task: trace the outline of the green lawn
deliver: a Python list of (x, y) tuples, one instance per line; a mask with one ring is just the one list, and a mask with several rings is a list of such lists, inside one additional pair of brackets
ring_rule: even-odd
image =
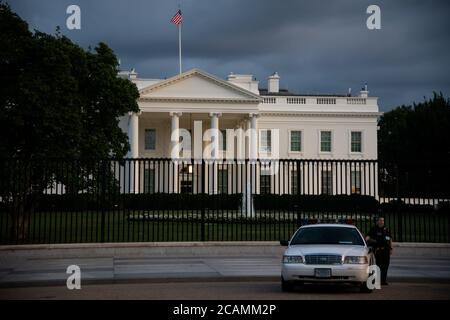
[[(202, 241), (202, 227), (205, 241), (239, 241), (243, 240), (268, 241), (275, 241), (289, 238), (303, 219), (308, 218), (328, 219), (345, 218), (350, 218), (363, 233), (367, 232), (372, 225), (374, 216), (369, 214), (349, 214), (345, 215), (333, 213), (280, 212), (256, 211), (256, 218), (245, 218), (239, 211), (215, 211), (211, 210), (204, 213), (202, 221), (202, 212), (193, 210), (173, 211), (145, 211), (118, 210), (101, 212), (36, 212), (29, 221), (28, 231), (28, 239), (22, 243), (75, 243), (98, 242), (187, 241)], [(385, 214), (386, 224), (390, 227), (395, 241), (432, 242), (449, 242), (449, 215), (424, 214), (391, 213)], [(10, 239), (10, 232), (11, 218), (5, 213), (0, 213), (0, 244), (17, 243)]]

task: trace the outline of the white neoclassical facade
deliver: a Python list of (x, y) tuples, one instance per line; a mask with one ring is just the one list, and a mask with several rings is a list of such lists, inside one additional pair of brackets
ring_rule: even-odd
[[(376, 97), (369, 97), (367, 88), (361, 90), (358, 96), (340, 95), (302, 95), (289, 92), (280, 88), (279, 84), (280, 78), (276, 73), (268, 78), (267, 89), (259, 89), (259, 82), (250, 75), (230, 74), (226, 81), (198, 69), (194, 69), (167, 79), (140, 79), (135, 72), (121, 72), (121, 76), (127, 77), (135, 83), (140, 93), (138, 103), (141, 113), (128, 115), (121, 120), (121, 126), (129, 135), (131, 147), (130, 158), (145, 157), (171, 158), (171, 131), (181, 128), (193, 131), (195, 121), (201, 121), (203, 130), (216, 127), (221, 130), (243, 128), (254, 128), (259, 138), (247, 152), (246, 157), (258, 156), (267, 149), (266, 140), (260, 141), (268, 136), (265, 130), (279, 129), (279, 159), (377, 159), (377, 120), (380, 115)], [(195, 138), (191, 147), (195, 148)]]
[[(377, 160), (377, 121), (380, 114), (376, 97), (370, 97), (366, 85), (355, 97), (349, 94), (337, 95), (308, 95), (296, 94), (280, 88), (280, 76), (276, 73), (268, 77), (266, 85), (262, 85), (251, 75), (231, 74), (224, 80), (196, 68), (167, 79), (140, 79), (134, 70), (120, 73), (121, 77), (127, 78), (137, 85), (140, 95), (138, 102), (140, 112), (126, 115), (120, 121), (121, 128), (128, 134), (131, 147), (129, 158), (171, 158), (175, 154), (185, 158), (208, 158), (251, 159), (272, 158), (287, 159), (316, 159)], [(211, 181), (216, 181), (211, 188), (217, 192), (218, 184), (225, 184), (217, 177), (218, 171), (213, 171), (208, 175)], [(177, 192), (184, 187), (174, 177), (170, 191)], [(182, 146), (176, 142), (185, 140), (182, 132), (191, 134), (192, 140)], [(164, 191), (159, 184), (151, 182), (152, 192)], [(375, 179), (376, 177), (366, 177), (364, 172), (358, 179)], [(260, 192), (260, 184), (258, 179), (254, 192)], [(226, 186), (227, 192), (242, 191)], [(151, 173), (153, 181), (158, 174), (157, 170)], [(333, 175), (331, 182), (339, 176)], [(333, 193), (341, 193), (337, 188)], [(195, 182), (191, 188), (196, 188)]]

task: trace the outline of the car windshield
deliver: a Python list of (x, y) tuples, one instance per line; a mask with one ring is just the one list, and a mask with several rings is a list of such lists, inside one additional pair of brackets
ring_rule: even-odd
[(300, 229), (295, 235), (291, 242), (291, 245), (295, 245), (320, 244), (330, 244), (353, 245), (357, 245), (364, 246), (364, 242), (361, 236), (358, 231), (354, 228), (342, 227), (309, 227)]

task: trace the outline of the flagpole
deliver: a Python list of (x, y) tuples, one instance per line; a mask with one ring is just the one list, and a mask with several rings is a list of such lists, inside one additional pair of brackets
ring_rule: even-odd
[(182, 24), (181, 22), (178, 26), (179, 34), (179, 72), (181, 75), (182, 71), (182, 67), (181, 54), (181, 28)]
[(179, 74), (183, 73), (182, 72), (182, 68), (181, 47), (181, 38), (182, 18), (182, 13), (180, 9), (180, 5), (179, 4), (179, 8), (176, 14), (172, 17), (171, 22), (177, 25), (178, 29), (178, 35), (179, 55)]

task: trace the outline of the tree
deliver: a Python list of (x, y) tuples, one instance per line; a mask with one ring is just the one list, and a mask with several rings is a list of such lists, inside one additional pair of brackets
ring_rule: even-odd
[[(118, 61), (113, 51), (106, 44), (101, 43), (92, 51), (87, 51), (60, 34), (50, 35), (38, 31), (30, 32), (27, 24), (5, 4), (0, 3), (0, 83), (0, 157), (4, 162), (0, 176), (2, 180), (0, 187), (2, 203), (6, 203), (13, 218), (13, 228), (21, 239), (26, 237), (26, 224), (37, 203), (36, 199), (47, 188), (56, 182), (65, 183), (72, 193), (77, 193), (81, 190), (100, 188), (107, 189), (118, 187), (108, 167), (98, 165), (93, 159), (113, 157), (123, 158), (129, 150), (128, 138), (119, 127), (119, 117), (129, 112), (138, 112), (137, 98), (139, 94), (135, 85), (128, 80), (118, 77)], [(45, 160), (50, 157), (61, 159), (77, 159), (78, 173), (68, 174), (64, 162)], [(103, 183), (96, 181), (101, 175)]]
[(390, 180), (385, 184), (390, 186), (390, 190), (383, 190), (392, 194), (399, 194), (405, 196), (448, 196), (450, 192), (450, 101), (441, 94), (434, 93), (432, 98), (411, 106), (400, 106), (382, 116), (379, 123), (380, 128), (378, 140), (379, 152), (379, 159)]

